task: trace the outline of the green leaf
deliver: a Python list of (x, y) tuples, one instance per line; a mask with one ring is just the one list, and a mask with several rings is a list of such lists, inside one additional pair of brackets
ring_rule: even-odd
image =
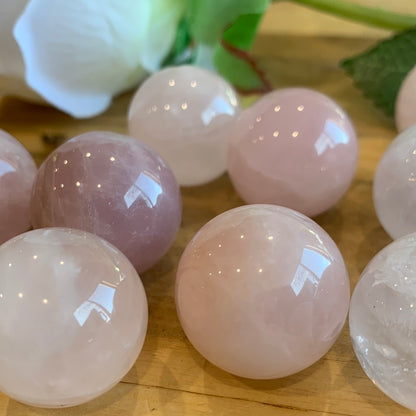
[(224, 31), (222, 37), (223, 41), (227, 42), (235, 47), (243, 50), (247, 50), (251, 47), (257, 32), (258, 27), (263, 16), (263, 13), (259, 13), (257, 14), (247, 14), (239, 16), (233, 23), (233, 24)]
[(186, 63), (190, 63), (192, 60), (192, 54), (189, 49), (191, 42), (189, 23), (188, 19), (183, 19), (179, 22), (175, 40), (171, 50), (169, 54), (164, 61), (162, 65), (163, 66), (177, 65)]
[(223, 34), (222, 41), (215, 46), (213, 60), (214, 65), (220, 74), (241, 90), (248, 91), (261, 91), (267, 89), (265, 80), (255, 61), (250, 56), (247, 51), (251, 46), (256, 34), (257, 28), (263, 14), (246, 14), (238, 17), (235, 21)]
[(263, 80), (256, 70), (255, 70), (250, 62), (240, 56), (231, 53), (221, 45), (217, 45), (214, 52), (214, 64), (218, 72), (238, 89), (245, 91), (260, 91), (265, 89)]
[(236, 20), (239, 16), (249, 14), (258, 14), (262, 15), (268, 7), (270, 0), (190, 0), (189, 5), (189, 16), (191, 35), (198, 42), (214, 45), (221, 37), (225, 29)]
[(400, 87), (404, 79), (409, 72), (416, 64), (416, 29), (410, 29), (378, 44), (377, 46), (364, 53), (349, 59), (343, 61), (341, 65), (348, 75), (352, 77), (357, 86), (363, 91), (364, 95), (372, 100), (376, 106), (380, 107), (389, 115), (394, 116), (395, 101)]

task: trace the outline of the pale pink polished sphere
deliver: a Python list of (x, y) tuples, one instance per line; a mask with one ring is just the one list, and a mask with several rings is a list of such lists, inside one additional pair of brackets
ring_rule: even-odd
[(220, 368), (239, 376), (256, 379), (269, 379), (287, 376), (308, 367), (325, 354), (339, 335), (346, 318), (349, 302), (349, 280), (342, 256), (335, 244), (325, 231), (313, 221), (299, 213), (287, 208), (271, 205), (248, 205), (225, 212), (209, 222), (196, 234), (183, 253), (177, 272), (176, 289), (176, 303), (178, 315), (186, 335), (197, 350), (208, 360)]
[(358, 146), (355, 131), (347, 115), (334, 101), (322, 94), (311, 90), (300, 88), (288, 88), (269, 93), (243, 112), (234, 128), (229, 142), (228, 161), (228, 170), (232, 181), (238, 193), (248, 203), (269, 203), (289, 207), (310, 216), (314, 216), (330, 208), (341, 198), (348, 188), (354, 175), (357, 162)]
[(216, 178), (226, 171), (226, 159), (228, 138), (233, 124), (240, 111), (239, 100), (232, 86), (217, 74), (198, 67), (185, 65), (177, 67), (167, 68), (149, 77), (138, 90), (130, 106), (128, 118), (130, 134), (146, 143), (162, 155), (171, 167), (180, 185), (189, 186), (203, 184)]
[(130, 137), (108, 132), (89, 132), (76, 137), (68, 141), (55, 150), (40, 167), (35, 183), (32, 200), (32, 223), (35, 228), (56, 226), (80, 229), (96, 234), (112, 243), (125, 254), (140, 272), (145, 271), (156, 263), (167, 251), (173, 242), (180, 225), (181, 217), (181, 197), (178, 185), (171, 170), (160, 156), (138, 140)]
[(133, 266), (121, 252), (101, 238), (82, 231), (59, 228), (34, 230), (18, 236), (2, 245), (0, 251), (0, 390), (14, 399), (34, 406), (47, 407), (62, 407), (78, 405), (99, 396), (115, 385), (133, 365), (143, 345), (147, 326), (147, 300), (142, 284)]
[(377, 166), (373, 186), (373, 199), (376, 212), (378, 218), (383, 227), (390, 236), (395, 239), (416, 231), (416, 124), (399, 134), (391, 143), (384, 153)]
[(4, 131), (0, 129), (0, 190), (1, 194), (0, 203), (0, 244), (17, 235), (30, 229), (30, 204), (31, 192), (37, 169), (34, 160), (25, 148), (13, 137)]
[(416, 123), (416, 67), (410, 71), (404, 80), (401, 85), (396, 99), (395, 108), (395, 118), (397, 130), (401, 132)]

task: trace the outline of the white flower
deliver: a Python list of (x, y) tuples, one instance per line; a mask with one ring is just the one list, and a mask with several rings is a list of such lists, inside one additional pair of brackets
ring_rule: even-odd
[[(0, 0), (0, 24), (7, 20), (6, 27), (1, 27), (0, 34), (7, 37), (0, 41), (0, 74), (18, 79), (22, 77), (24, 68), (25, 80), (29, 86), (47, 101), (62, 110), (76, 117), (91, 117), (104, 111), (110, 104), (113, 96), (136, 85), (148, 71), (157, 70), (170, 48), (174, 39), (178, 22), (182, 15), (185, 7), (185, 0), (30, 0), (14, 26), (14, 36), (20, 49), (23, 59), (16, 52), (14, 43), (9, 32), (10, 25), (26, 1), (20, 0)], [(13, 57), (8, 63), (9, 55)]]

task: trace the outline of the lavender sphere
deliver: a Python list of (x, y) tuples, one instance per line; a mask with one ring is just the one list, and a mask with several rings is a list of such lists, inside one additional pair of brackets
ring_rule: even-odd
[(394, 241), (375, 256), (364, 270), (352, 296), (349, 320), (350, 333), (355, 353), (361, 365), (368, 376), (386, 395), (402, 405), (416, 411), (416, 232)]
[(165, 69), (156, 73), (147, 79), (138, 90), (130, 106), (128, 118), (130, 134), (146, 143), (162, 155), (171, 167), (179, 183), (186, 186), (199, 185), (215, 179), (226, 171), (226, 157), (228, 138), (233, 124), (240, 111), (239, 100), (231, 85), (219, 76), (211, 72), (195, 66), (182, 66)]
[(378, 163), (374, 179), (373, 188), (373, 198), (377, 216), (383, 227), (390, 236), (394, 239), (416, 231), (416, 144), (416, 126), (413, 126), (399, 134), (396, 138), (389, 146)]
[(332, 207), (343, 195), (349, 187), (356, 170), (358, 147), (355, 131), (345, 112), (331, 99), (315, 91), (299, 88), (288, 88), (269, 93), (243, 112), (236, 124), (231, 135), (228, 156), (228, 170), (232, 181), (238, 193), (248, 203), (269, 203), (285, 206), (301, 212), (308, 216), (314, 216)]
[(159, 155), (137, 140), (130, 137), (108, 132), (89, 132), (76, 137), (68, 141), (55, 150), (40, 167), (34, 187), (32, 199), (32, 223), (35, 228), (56, 226), (80, 229), (96, 234), (112, 243), (127, 256), (139, 272), (145, 271), (156, 263), (167, 251), (174, 240), (181, 222), (181, 201), (180, 190), (172, 172)]
[(147, 302), (142, 284), (134, 268), (124, 255), (104, 240), (91, 234), (76, 230), (53, 228), (36, 230), (20, 235), (2, 245), (0, 251), (0, 390), (14, 399), (31, 405), (43, 407), (62, 407), (78, 405), (99, 396), (111, 388), (124, 376), (134, 363), (143, 345), (147, 326)]
[(0, 129), (0, 189), (1, 193), (0, 204), (0, 244), (17, 235), (26, 231), (30, 228), (30, 204), (31, 192), (37, 169), (34, 160), (24, 147), (13, 137), (4, 131)]
[(310, 219), (290, 209), (271, 205), (248, 205), (228, 211), (213, 219), (200, 230), (185, 249), (178, 267), (176, 285), (176, 305), (179, 318), (186, 335), (197, 350), (208, 360), (220, 368), (239, 376), (256, 379), (269, 379), (287, 376), (308, 367), (325, 354), (339, 335), (346, 318), (349, 302), (349, 279), (342, 257), (335, 244), (325, 231)]

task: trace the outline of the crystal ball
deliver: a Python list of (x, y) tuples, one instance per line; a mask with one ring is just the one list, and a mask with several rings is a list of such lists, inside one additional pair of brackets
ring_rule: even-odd
[(395, 118), (396, 126), (399, 132), (403, 131), (412, 125), (416, 123), (416, 66), (408, 73), (401, 85), (396, 99), (395, 108)]
[(416, 411), (416, 232), (396, 240), (386, 247), (373, 258), (364, 270), (352, 296), (349, 319), (350, 333), (355, 353), (367, 376), (389, 397), (402, 405)]
[(326, 96), (318, 92), (302, 88), (288, 88), (269, 93), (243, 112), (235, 125), (230, 138), (228, 156), (228, 170), (235, 189), (246, 203), (267, 203), (285, 206), (303, 213), (308, 216), (314, 216), (328, 209), (337, 203), (349, 187), (356, 169), (358, 148), (355, 131), (347, 115), (336, 103)]
[(40, 167), (34, 186), (32, 198), (32, 223), (34, 228), (47, 227), (66, 227), (80, 229), (96, 234), (112, 243), (127, 256), (140, 273), (152, 266), (167, 252), (174, 240), (180, 225), (182, 208), (180, 190), (171, 170), (159, 155), (138, 140), (127, 136), (106, 132), (89, 132), (71, 139), (55, 150)]
[(17, 235), (30, 229), (30, 204), (31, 192), (37, 169), (34, 160), (25, 148), (13, 137), (4, 131), (0, 129), (0, 190), (1, 194), (0, 203), (0, 244)]
[(324, 355), (334, 343), (344, 324), (349, 306), (349, 279), (343, 259), (335, 243), (321, 227), (307, 217), (290, 209), (273, 205), (248, 205), (225, 212), (209, 222), (198, 232), (185, 249), (178, 267), (176, 285), (176, 305), (179, 318), (186, 335), (195, 348), (211, 363), (235, 375), (255, 379), (270, 379), (282, 377), (295, 373), (311, 365)]
[(396, 139), (392, 141), (379, 162), (376, 171), (373, 184), (373, 200), (378, 218), (386, 232), (394, 239), (416, 231), (416, 126), (413, 126), (401, 133)]
[(103, 239), (83, 231), (60, 228), (32, 230), (0, 245), (0, 390), (14, 399), (30, 405), (44, 407), (64, 407), (78, 405), (99, 396), (115, 385), (133, 365), (143, 345), (147, 326), (147, 301), (143, 286), (133, 266), (121, 252)]
[(226, 158), (228, 137), (236, 117), (240, 112), (239, 100), (231, 85), (217, 74), (198, 67), (185, 65), (166, 69), (156, 73), (147, 79), (138, 90), (131, 103), (128, 116), (129, 133), (147, 144), (161, 154), (171, 167), (180, 185), (191, 186), (203, 184), (217, 178), (226, 171)]

